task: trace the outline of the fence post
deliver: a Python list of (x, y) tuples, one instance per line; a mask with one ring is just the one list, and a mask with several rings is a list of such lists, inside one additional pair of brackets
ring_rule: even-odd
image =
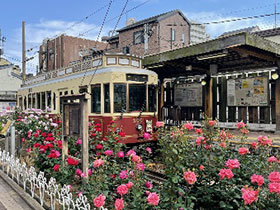
[(10, 153), (11, 155), (15, 156), (15, 127), (13, 124), (10, 131), (11, 133), (11, 138)]

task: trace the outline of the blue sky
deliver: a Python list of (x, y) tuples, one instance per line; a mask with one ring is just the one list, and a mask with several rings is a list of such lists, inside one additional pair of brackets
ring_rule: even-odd
[[(14, 59), (21, 60), (21, 24), (22, 20), (26, 20), (26, 33), (27, 49), (40, 45), (44, 38), (51, 37), (64, 32), (70, 35), (77, 36), (89, 30), (82, 38), (96, 39), (98, 32), (106, 11), (109, 0), (25, 0), (2, 0), (0, 6), (0, 26), (2, 33), (7, 39), (4, 45), (6, 57), (12, 62), (19, 64), (20, 62)], [(129, 0), (127, 10), (128, 10), (146, 1), (146, 3), (134, 10), (123, 16), (119, 24), (118, 28), (123, 27), (128, 18), (133, 17), (139, 20), (168, 11), (175, 9), (180, 9), (188, 19), (194, 20), (201, 23), (258, 15), (274, 13), (274, 6), (275, 0), (176, 0), (148, 0)], [(262, 29), (272, 28), (274, 25), (274, 17), (268, 17), (242, 21), (232, 22), (224, 24), (211, 24), (207, 26), (207, 31), (213, 38), (224, 32), (241, 28), (257, 25)], [(113, 0), (107, 21), (119, 15), (126, 0)], [(116, 23), (116, 19), (105, 23), (101, 36), (107, 35), (109, 31), (113, 29)], [(27, 66), (28, 72), (35, 72), (38, 60), (36, 56)], [(28, 53), (28, 56), (36, 55), (36, 49)], [(277, 3), (277, 11), (280, 12), (280, 0)], [(67, 29), (78, 21), (82, 21), (68, 30)], [(104, 8), (90, 16), (90, 14), (102, 7)], [(277, 16), (278, 25), (280, 26), (280, 15)], [(88, 19), (83, 19), (88, 15)]]

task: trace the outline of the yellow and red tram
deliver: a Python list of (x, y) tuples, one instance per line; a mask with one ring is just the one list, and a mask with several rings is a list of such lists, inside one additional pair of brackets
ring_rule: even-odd
[(31, 78), (27, 79), (18, 92), (17, 103), (22, 110), (33, 109), (39, 109), (48, 111), (52, 114), (57, 114), (61, 113), (61, 96), (74, 95), (79, 93), (81, 87), (86, 88), (90, 95), (90, 102), (88, 105), (89, 115), (89, 119), (101, 124), (104, 132), (111, 120), (114, 120), (126, 135), (124, 143), (135, 143), (143, 141), (143, 134), (146, 132), (152, 133), (157, 119), (157, 107), (158, 102), (157, 95), (157, 87), (158, 79), (156, 73), (142, 68), (141, 62), (141, 58), (136, 56), (119, 54), (105, 54), (102, 56), (78, 62), (65, 68), (39, 74)]

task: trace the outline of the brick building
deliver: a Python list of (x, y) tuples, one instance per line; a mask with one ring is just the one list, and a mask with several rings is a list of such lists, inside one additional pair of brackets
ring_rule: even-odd
[(155, 54), (174, 49), (180, 48), (186, 46), (190, 44), (190, 23), (180, 10), (174, 10), (155, 16), (136, 22), (135, 20), (131, 19), (127, 22), (126, 26), (118, 30), (117, 29), (118, 34), (108, 37), (103, 37), (102, 40), (109, 42), (109, 52), (120, 52), (142, 56), (151, 54)]
[(49, 71), (67, 66), (72, 62), (83, 59), (83, 57), (91, 54), (91, 52), (96, 50), (101, 51), (105, 49), (106, 43), (102, 42), (98, 42), (91, 40), (74, 37), (62, 34), (62, 35), (53, 39), (45, 39), (40, 47), (39, 54), (39, 71), (44, 72)]

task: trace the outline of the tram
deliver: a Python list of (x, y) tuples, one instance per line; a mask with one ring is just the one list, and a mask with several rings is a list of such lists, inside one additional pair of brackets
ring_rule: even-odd
[(63, 97), (79, 94), (82, 86), (90, 95), (88, 106), (89, 114), (89, 120), (100, 123), (104, 133), (108, 124), (113, 120), (126, 136), (122, 143), (137, 143), (145, 141), (143, 137), (145, 132), (152, 133), (157, 120), (158, 107), (157, 90), (158, 78), (156, 73), (142, 68), (141, 58), (133, 55), (115, 54), (104, 54), (104, 55), (75, 63), (65, 68), (39, 74), (27, 79), (18, 92), (17, 99), (18, 106), (23, 110), (34, 109), (49, 110), (50, 114), (61, 114), (62, 110), (61, 101)]

